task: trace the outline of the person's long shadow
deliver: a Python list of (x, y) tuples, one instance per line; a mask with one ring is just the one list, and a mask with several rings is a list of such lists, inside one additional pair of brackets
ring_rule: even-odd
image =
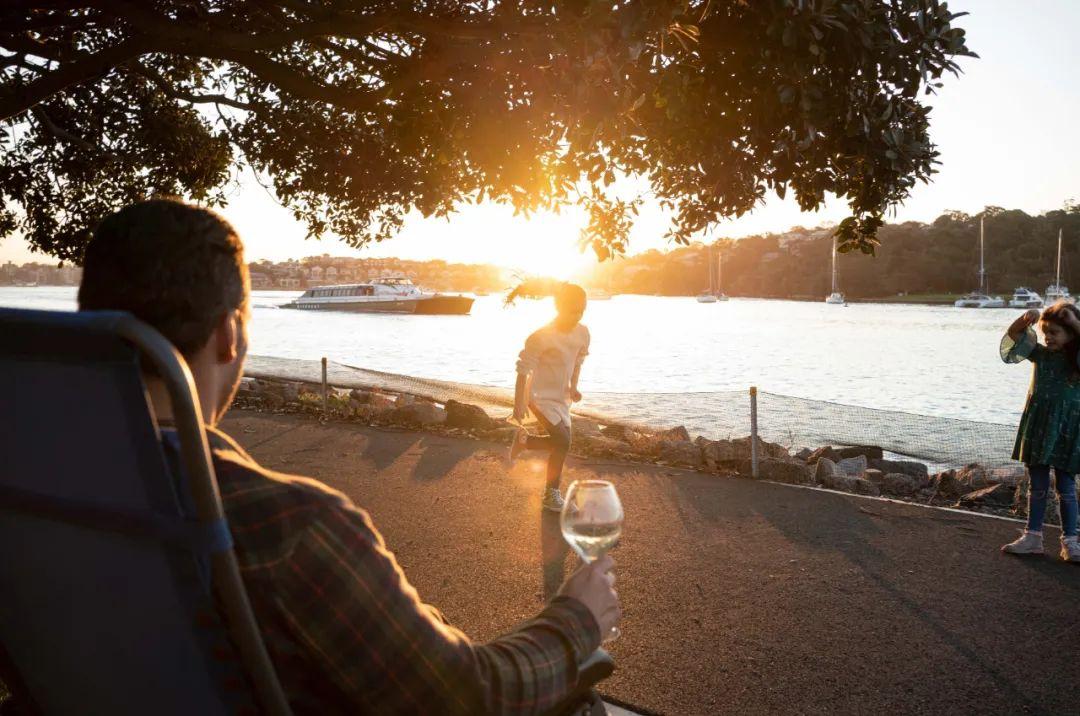
[(422, 451), (413, 472), (414, 479), (421, 481), (429, 481), (444, 478), (452, 472), (458, 464), (466, 460), (480, 450), (479, 444), (445, 440), (424, 435), (418, 442), (418, 446)]
[(542, 558), (541, 563), (543, 586), (543, 599), (546, 603), (554, 597), (565, 578), (566, 570), (566, 563), (570, 548), (562, 536), (559, 515), (555, 513), (541, 510), (540, 519), (540, 531)]
[[(835, 550), (841, 553), (885, 594), (892, 603), (920, 621), (936, 636), (988, 676), (1000, 690), (1007, 692), (1014, 701), (1023, 705), (1027, 713), (1043, 713), (1034, 696), (1029, 694), (1022, 680), (1000, 668), (985, 658), (970, 634), (954, 625), (921, 595), (911, 593), (897, 581), (901, 570), (880, 550), (873, 546), (871, 538), (881, 532), (882, 528), (872, 516), (884, 508), (867, 509), (855, 498), (811, 492), (804, 494), (779, 492), (791, 488), (746, 482), (741, 485), (744, 498), (752, 494), (757, 498), (747, 502), (751, 509), (765, 519), (792, 543), (810, 546), (816, 549)], [(813, 519), (792, 520), (792, 511), (783, 508), (780, 503), (801, 501), (816, 507)], [(709, 514), (708, 501), (688, 499), (683, 503), (695, 506), (707, 520), (720, 520), (721, 509)], [(676, 482), (676, 490), (683, 491), (689, 489), (685, 484)], [(964, 521), (945, 515), (939, 521)], [(777, 501), (782, 494), (786, 499)]]

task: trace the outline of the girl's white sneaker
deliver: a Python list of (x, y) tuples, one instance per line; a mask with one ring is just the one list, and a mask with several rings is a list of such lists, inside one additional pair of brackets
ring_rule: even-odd
[(1013, 554), (1028, 555), (1041, 555), (1044, 553), (1042, 532), (1034, 532), (1025, 529), (1020, 538), (1010, 543), (1005, 545), (1001, 548), (1002, 552)]
[(1080, 563), (1080, 543), (1077, 536), (1071, 537), (1063, 537), (1061, 543), (1061, 557), (1065, 562)]

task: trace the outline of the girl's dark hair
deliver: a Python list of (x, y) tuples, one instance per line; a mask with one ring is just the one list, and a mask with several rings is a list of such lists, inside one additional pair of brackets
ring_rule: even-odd
[(1063, 300), (1057, 302), (1044, 310), (1039, 321), (1055, 324), (1062, 327), (1071, 338), (1064, 347), (1064, 352), (1071, 368), (1070, 379), (1075, 380), (1080, 379), (1080, 367), (1077, 362), (1078, 353), (1080, 353), (1080, 337), (1066, 321), (1066, 313), (1080, 319), (1080, 310), (1073, 304)]

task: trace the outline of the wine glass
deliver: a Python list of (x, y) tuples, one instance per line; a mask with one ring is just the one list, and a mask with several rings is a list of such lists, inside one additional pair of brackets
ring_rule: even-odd
[[(603, 555), (617, 543), (621, 535), (624, 516), (623, 509), (614, 485), (610, 482), (602, 480), (582, 480), (571, 483), (561, 512), (560, 525), (565, 540), (584, 562), (591, 563)], [(617, 627), (613, 627), (610, 633), (602, 641), (613, 641), (620, 633)]]

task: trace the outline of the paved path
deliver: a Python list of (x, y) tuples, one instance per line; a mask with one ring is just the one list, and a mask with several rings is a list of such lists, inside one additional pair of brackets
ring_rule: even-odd
[[(792, 487), (651, 467), (571, 459), (568, 478), (601, 475), (617, 484), (628, 517), (622, 543), (614, 552), (625, 613), (622, 638), (610, 647), (619, 667), (601, 690), (616, 699), (667, 714), (836, 713), (998, 713), (1003, 714), (1080, 713), (1076, 666), (1080, 658), (1080, 569), (1050, 558), (1023, 560), (998, 554), (998, 546), (1015, 535), (1017, 525), (1005, 521)], [(554, 519), (540, 513), (541, 464), (524, 461), (507, 474), (501, 445), (417, 433), (376, 430), (344, 424), (321, 425), (309, 418), (235, 411), (223, 426), (268, 467), (313, 476), (344, 492), (369, 511), (423, 597), (476, 639), (491, 638), (536, 611), (572, 562)], [(1056, 546), (1057, 531), (1050, 531), (1047, 546)]]

